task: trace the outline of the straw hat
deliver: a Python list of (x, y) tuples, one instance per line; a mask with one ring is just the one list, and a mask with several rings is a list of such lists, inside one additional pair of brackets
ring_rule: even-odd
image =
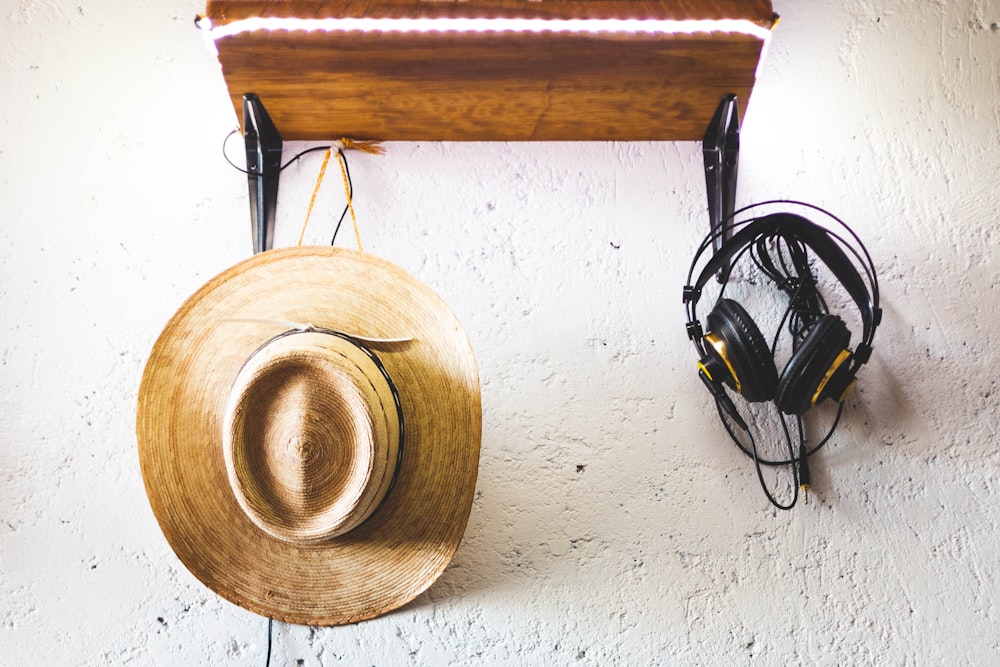
[(170, 320), (151, 351), (138, 394), (137, 435), (142, 472), (151, 507), (171, 547), (191, 572), (217, 594), (255, 613), (294, 623), (333, 626), (371, 618), (406, 604), (432, 584), (450, 562), (464, 532), (473, 499), (481, 435), (480, 389), (473, 352), (455, 316), (435, 293), (400, 268), (367, 254), (325, 246), (269, 250), (230, 268), (199, 289)]

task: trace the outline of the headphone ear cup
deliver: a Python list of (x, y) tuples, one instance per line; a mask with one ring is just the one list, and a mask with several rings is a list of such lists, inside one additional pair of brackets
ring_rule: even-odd
[(744, 308), (738, 303), (730, 299), (720, 299), (705, 319), (710, 333), (705, 336), (713, 335), (722, 343), (721, 352), (711, 344), (705, 346), (710, 354), (720, 355), (733, 380), (726, 382), (735, 390), (739, 387), (738, 391), (749, 402), (760, 402), (770, 400), (774, 397), (778, 380), (777, 371), (768, 346), (761, 332)]
[[(850, 356), (848, 349), (851, 335), (842, 319), (835, 315), (826, 315), (814, 324), (786, 365), (778, 382), (775, 398), (776, 405), (782, 413), (799, 416), (827, 395), (822, 390), (838, 370), (847, 368), (844, 363)], [(836, 384), (847, 386), (843, 378), (839, 378)]]

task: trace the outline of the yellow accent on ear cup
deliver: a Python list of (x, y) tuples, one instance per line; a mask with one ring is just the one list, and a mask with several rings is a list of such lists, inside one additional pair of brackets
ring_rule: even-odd
[(711, 374), (706, 366), (700, 361), (696, 364), (699, 371), (703, 372), (710, 381), (714, 381)]
[[(847, 349), (843, 349), (834, 360), (830, 367), (820, 381), (816, 390), (812, 397), (811, 402), (812, 407), (816, 405), (823, 390), (828, 382), (844, 362), (851, 357), (851, 352)], [(854, 382), (853, 379), (848, 388), (839, 400), (842, 401), (849, 391), (850, 387), (853, 387)]]
[[(709, 331), (704, 335), (704, 339), (717, 353), (724, 363), (733, 379), (735, 386), (734, 388), (737, 393), (741, 393), (741, 383), (740, 379), (737, 375), (731, 362), (727, 355), (725, 342), (718, 337), (713, 332)], [(711, 380), (711, 375), (706, 372)]]
[(838, 402), (841, 403), (845, 401), (847, 397), (854, 389), (856, 385), (857, 379), (852, 379), (841, 395), (838, 399)]

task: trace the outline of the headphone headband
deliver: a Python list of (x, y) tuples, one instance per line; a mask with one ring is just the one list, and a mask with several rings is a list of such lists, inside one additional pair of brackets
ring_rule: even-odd
[[(880, 315), (877, 303), (877, 293), (873, 295), (866, 285), (858, 270), (828, 230), (797, 214), (782, 212), (767, 215), (749, 222), (726, 241), (721, 250), (713, 255), (704, 266), (693, 286), (692, 307), (701, 290), (716, 273), (726, 265), (733, 256), (763, 236), (781, 233), (801, 241), (811, 248), (844, 287), (857, 306), (861, 315), (863, 329), (862, 342), (870, 347)], [(694, 261), (694, 263), (711, 244), (703, 244)], [(873, 281), (872, 290), (878, 289)]]

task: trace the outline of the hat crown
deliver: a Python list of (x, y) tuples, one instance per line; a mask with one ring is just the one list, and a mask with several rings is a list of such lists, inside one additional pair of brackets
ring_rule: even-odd
[(261, 529), (276, 538), (292, 542), (316, 542), (343, 535), (364, 522), (380, 504), (393, 480), (399, 453), (401, 424), (391, 380), (373, 355), (357, 342), (332, 331), (295, 331), (271, 339), (249, 358), (234, 381), (224, 416), (223, 439), (224, 456), (231, 489), (245, 514)]

